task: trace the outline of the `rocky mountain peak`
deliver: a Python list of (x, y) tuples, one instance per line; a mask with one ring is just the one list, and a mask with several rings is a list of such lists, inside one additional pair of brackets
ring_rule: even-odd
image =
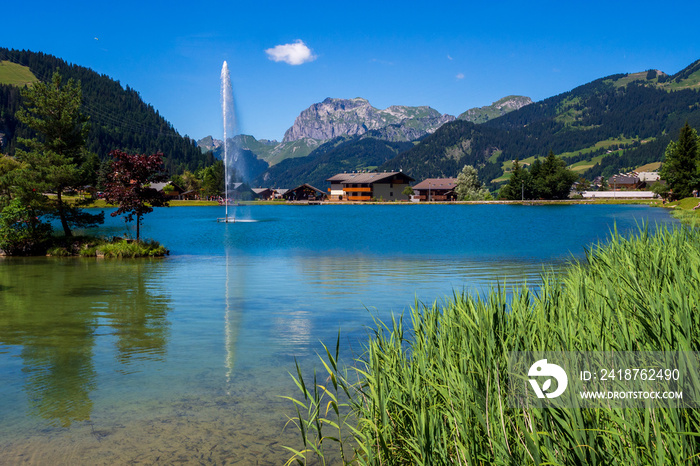
[(383, 110), (376, 109), (365, 99), (361, 98), (347, 99), (327, 98), (323, 101), (312, 105), (301, 113), (296, 119), (294, 125), (286, 131), (283, 142), (290, 142), (305, 138), (311, 138), (317, 140), (327, 140), (340, 136), (357, 136), (373, 130), (380, 130), (392, 125), (407, 126), (407, 130), (403, 140), (411, 140), (417, 137), (433, 132), (444, 123), (456, 119), (450, 115), (442, 115), (438, 111), (426, 106), (412, 107), (395, 105)]

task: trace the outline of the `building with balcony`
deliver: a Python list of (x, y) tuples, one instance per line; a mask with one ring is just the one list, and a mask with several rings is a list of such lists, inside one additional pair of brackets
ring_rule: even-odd
[(386, 201), (403, 200), (409, 200), (408, 196), (402, 193), (413, 179), (401, 171), (399, 172), (368, 172), (346, 173), (338, 174), (326, 180), (332, 184), (329, 190), (331, 200), (363, 201), (380, 200)]

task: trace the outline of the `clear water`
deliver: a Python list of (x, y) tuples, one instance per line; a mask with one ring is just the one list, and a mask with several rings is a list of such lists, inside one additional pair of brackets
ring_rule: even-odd
[[(585, 247), (605, 239), (615, 224), (620, 231), (634, 230), (641, 221), (674, 223), (665, 210), (638, 206), (349, 206), (272, 206), (236, 207), (236, 218), (258, 221), (221, 224), (224, 207), (190, 207), (159, 209), (146, 217), (141, 235), (161, 241), (171, 249), (171, 256), (161, 260), (117, 260), (38, 258), (0, 259), (0, 464), (36, 464), (193, 463), (283, 464), (288, 455), (281, 445), (298, 446), (295, 430), (283, 429), (292, 406), (278, 395), (296, 395), (288, 373), (294, 369), (294, 357), (306, 368), (313, 367), (321, 341), (334, 344), (339, 329), (345, 357), (357, 354), (374, 315), (384, 319), (408, 309), (418, 300), (428, 304), (460, 291), (483, 293), (493, 284), (537, 283), (543, 268), (558, 268), (571, 257), (582, 257)], [(110, 218), (100, 233), (121, 236), (126, 230), (120, 218)]]

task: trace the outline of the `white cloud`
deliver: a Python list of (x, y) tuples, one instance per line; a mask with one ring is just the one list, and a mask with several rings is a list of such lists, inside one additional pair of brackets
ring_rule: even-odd
[(461, 80), (465, 78), (465, 75), (463, 73), (459, 73), (456, 75), (456, 79), (459, 80)]
[(452, 58), (448, 53), (447, 58), (447, 59), (451, 61), (453, 60), (453, 56)]
[(306, 46), (303, 41), (297, 40), (295, 43), (289, 44), (278, 45), (272, 48), (266, 49), (265, 51), (269, 59), (276, 62), (284, 62), (290, 65), (301, 65), (301, 64), (313, 61), (317, 58), (312, 52), (310, 48)]

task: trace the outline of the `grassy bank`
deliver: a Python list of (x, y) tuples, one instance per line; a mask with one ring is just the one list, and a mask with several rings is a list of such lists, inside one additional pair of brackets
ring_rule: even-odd
[(670, 230), (661, 227), (653, 233), (643, 230), (630, 239), (615, 234), (607, 245), (593, 248), (582, 263), (572, 263), (563, 276), (545, 276), (537, 292), (525, 287), (515, 290), (509, 300), (503, 289), (494, 289), (485, 297), (456, 295), (443, 306), (416, 306), (408, 318), (377, 324), (363, 354), (349, 368), (338, 365), (338, 350), (322, 355), (323, 373), (305, 381), (299, 369), (296, 376), (301, 395), (295, 398), (299, 416), (292, 421), (299, 426), (302, 438), (293, 458), (302, 462), (317, 457), (343, 456), (346, 463), (369, 464), (499, 464), (598, 465), (621, 464), (697, 464), (700, 460), (700, 414), (697, 410), (654, 407), (643, 409), (516, 409), (509, 407), (506, 395), (508, 383), (507, 358), (510, 351), (697, 351), (700, 346), (700, 232), (687, 227)]
[(48, 256), (66, 257), (71, 256), (109, 258), (129, 258), (152, 257), (162, 257), (170, 253), (165, 247), (156, 241), (152, 240), (138, 241), (119, 238), (109, 239), (93, 237), (73, 237), (68, 240), (64, 239), (59, 240), (59, 243), (52, 247), (46, 252)]
[[(174, 207), (189, 206), (197, 207), (198, 206), (214, 206), (219, 205), (217, 201), (194, 200), (170, 200), (169, 204)], [(93, 208), (109, 208), (118, 207), (106, 203), (104, 199), (93, 199), (89, 204), (82, 207)], [(71, 204), (83, 199), (76, 196), (65, 196), (62, 198)]]
[(667, 204), (668, 207), (673, 209), (672, 215), (683, 223), (695, 227), (700, 226), (700, 209), (696, 210), (692, 210), (700, 204), (700, 198), (690, 197)]

